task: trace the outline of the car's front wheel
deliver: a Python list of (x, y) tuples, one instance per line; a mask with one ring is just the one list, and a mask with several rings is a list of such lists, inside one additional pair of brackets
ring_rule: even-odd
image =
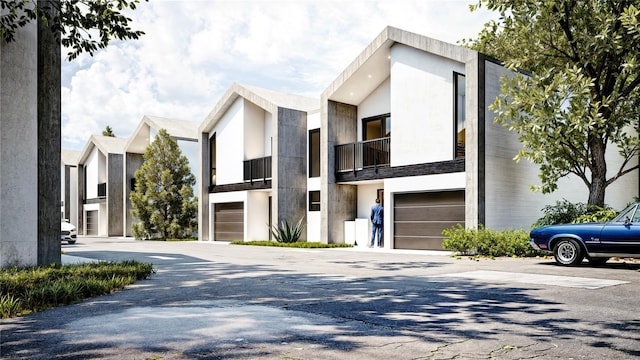
[(573, 266), (577, 265), (581, 263), (584, 257), (581, 246), (574, 240), (570, 239), (562, 239), (556, 243), (553, 251), (555, 260), (559, 265)]

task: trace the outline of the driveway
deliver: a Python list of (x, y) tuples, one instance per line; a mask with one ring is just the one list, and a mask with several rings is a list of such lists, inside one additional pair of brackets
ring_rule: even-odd
[(637, 263), (613, 263), (601, 268), (583, 266), (572, 268), (556, 267), (550, 259), (458, 259), (431, 252), (366, 249), (338, 249), (316, 250), (269, 248), (193, 242), (171, 243), (137, 241), (129, 239), (81, 237), (76, 245), (62, 245), (66, 255), (98, 260), (135, 260), (154, 263), (157, 274), (120, 292), (68, 306), (1, 322), (1, 355), (3, 359), (255, 359), (487, 359), (630, 359), (640, 357), (640, 283)]

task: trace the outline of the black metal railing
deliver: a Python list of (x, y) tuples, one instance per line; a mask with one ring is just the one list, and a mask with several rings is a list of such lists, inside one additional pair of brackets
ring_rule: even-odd
[(272, 157), (270, 156), (260, 158), (247, 160), (244, 161), (244, 182), (252, 182), (257, 180), (261, 180), (265, 181), (272, 178)]
[(367, 168), (382, 166), (389, 166), (390, 162), (390, 137), (372, 140), (338, 145), (335, 148), (336, 172), (341, 172), (361, 170)]

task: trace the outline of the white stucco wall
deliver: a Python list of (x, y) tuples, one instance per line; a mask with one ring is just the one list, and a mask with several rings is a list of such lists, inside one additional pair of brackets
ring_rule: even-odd
[[(321, 211), (309, 211), (309, 198), (307, 195), (307, 211), (306, 222), (307, 242), (321, 242)], [(307, 114), (307, 147), (309, 143), (308, 131), (320, 128), (321, 124), (320, 113)], [(310, 191), (321, 191), (321, 177), (309, 178), (308, 167), (307, 165), (307, 193)], [(309, 160), (308, 156), (309, 152), (307, 150), (307, 164), (309, 164)]]
[(100, 165), (98, 153), (99, 154), (98, 148), (94, 147), (87, 158), (85, 165), (85, 175), (86, 181), (85, 185), (86, 199), (90, 199), (97, 198), (98, 196), (97, 186), (99, 182), (99, 169)]
[(256, 105), (246, 100), (243, 100), (244, 106), (244, 160), (247, 160), (264, 157), (265, 143), (265, 111)]
[(271, 193), (270, 191), (247, 191), (247, 201), (245, 204), (245, 241), (260, 240), (269, 240), (269, 197)]
[[(543, 215), (542, 208), (564, 198), (572, 202), (586, 203), (588, 199), (588, 189), (582, 180), (572, 175), (559, 180), (558, 190), (551, 194), (545, 194), (530, 191), (530, 185), (540, 185), (538, 166), (523, 160), (517, 164), (513, 159), (521, 147), (516, 134), (493, 122), (495, 115), (491, 110), (486, 112), (486, 151), (485, 155), (486, 203), (486, 220), (484, 225), (492, 229), (511, 228), (520, 228), (527, 229), (539, 218)], [(605, 202), (619, 211), (638, 194), (638, 174), (634, 172), (623, 177), (607, 189)], [(499, 92), (499, 76), (507, 74), (507, 70), (495, 64), (486, 62), (486, 104), (491, 104)], [(614, 147), (610, 147), (607, 153), (609, 178), (616, 171), (621, 162)]]
[[(358, 123), (357, 124), (357, 131), (358, 141), (362, 141), (363, 132), (362, 127), (362, 119), (366, 118), (390, 113), (391, 111), (390, 99), (391, 95), (391, 87), (390, 89), (391, 82), (389, 78), (387, 78), (371, 93), (358, 105), (357, 112)], [(392, 115), (392, 125), (393, 123), (393, 113)]]
[(453, 71), (464, 74), (465, 70), (464, 64), (453, 61), (406, 46), (396, 44), (391, 49), (391, 165), (396, 166), (443, 161), (453, 159), (454, 124), (453, 119)]
[(244, 140), (244, 109), (243, 98), (238, 98), (223, 116), (210, 133), (211, 135), (216, 134), (216, 160), (217, 174), (216, 183), (220, 185), (238, 183), (244, 182), (243, 181)]

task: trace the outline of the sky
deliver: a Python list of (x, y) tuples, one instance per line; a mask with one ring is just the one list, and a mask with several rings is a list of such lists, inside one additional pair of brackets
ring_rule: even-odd
[(201, 123), (226, 91), (234, 82), (317, 98), (325, 89), (387, 25), (455, 44), (462, 39), (475, 37), (486, 22), (497, 16), (484, 10), (470, 12), (469, 5), (478, 2), (471, 0), (190, 0), (152, 0), (139, 4), (136, 10), (127, 14), (132, 18), (131, 28), (146, 32), (139, 40), (115, 41), (92, 56), (84, 54), (72, 61), (62, 60), (62, 145), (64, 149), (82, 150), (92, 134), (99, 134), (109, 125), (118, 137), (129, 137), (145, 114)]

